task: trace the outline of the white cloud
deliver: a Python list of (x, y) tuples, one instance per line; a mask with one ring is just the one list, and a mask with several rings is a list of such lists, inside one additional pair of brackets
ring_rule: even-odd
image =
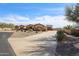
[(30, 24), (41, 23), (46, 25), (49, 24), (54, 26), (52, 27), (62, 27), (68, 25), (72, 25), (73, 23), (66, 20), (65, 21), (65, 16), (59, 16), (61, 15), (57, 16), (48, 16), (48, 15), (36, 17), (32, 19), (28, 17), (24, 16), (14, 15), (8, 15), (6, 16), (0, 17), (0, 21), (3, 22), (9, 23), (20, 24)]
[(8, 15), (0, 17), (0, 20), (5, 21), (17, 22), (18, 21), (28, 21), (29, 19), (29, 18), (25, 16), (13, 15)]
[(53, 27), (62, 27), (67, 25), (71, 25), (75, 24), (75, 23), (67, 21), (65, 18), (65, 16), (42, 16), (34, 18), (37, 19), (31, 23), (39, 23), (46, 24), (53, 25)]

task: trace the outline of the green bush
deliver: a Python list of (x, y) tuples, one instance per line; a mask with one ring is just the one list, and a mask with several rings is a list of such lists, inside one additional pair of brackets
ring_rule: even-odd
[(58, 30), (57, 33), (57, 37), (56, 37), (58, 42), (59, 42), (63, 41), (64, 37), (64, 31), (62, 30)]

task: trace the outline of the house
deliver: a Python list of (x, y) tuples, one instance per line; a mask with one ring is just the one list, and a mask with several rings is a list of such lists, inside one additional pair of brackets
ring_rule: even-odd
[(47, 25), (47, 30), (53, 30), (53, 26), (51, 25)]

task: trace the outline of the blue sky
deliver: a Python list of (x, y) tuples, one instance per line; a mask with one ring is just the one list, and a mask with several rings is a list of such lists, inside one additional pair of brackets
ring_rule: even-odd
[(43, 3), (45, 4), (39, 3), (40, 4), (37, 3), (33, 4), (35, 3), (28, 4), (30, 3), (21, 3), (15, 4), (17, 3), (11, 4), (13, 3), (3, 4), (4, 3), (0, 4), (0, 13), (1, 15), (12, 14), (26, 15), (31, 16), (37, 16), (46, 15), (50, 15), (54, 16), (59, 15), (59, 14), (64, 15), (64, 12), (65, 6), (69, 5), (73, 5), (74, 4), (64, 3)]
[[(54, 25), (54, 27), (62, 27), (63, 24), (59, 24), (59, 26), (54, 22), (61, 21), (61, 20), (58, 19), (64, 19), (65, 9), (66, 6), (71, 6), (76, 4), (68, 3), (1, 3), (0, 6), (0, 21), (2, 22), (6, 22), (13, 23), (11, 22), (18, 24), (22, 24), (35, 23), (39, 23), (50, 24)], [(50, 19), (52, 20), (49, 20)], [(56, 20), (57, 18), (57, 21)]]

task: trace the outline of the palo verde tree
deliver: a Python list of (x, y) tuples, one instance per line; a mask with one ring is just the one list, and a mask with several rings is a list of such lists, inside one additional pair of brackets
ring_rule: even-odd
[(78, 3), (74, 6), (68, 7), (67, 5), (66, 9), (66, 13), (65, 11), (66, 18), (70, 21), (76, 22), (77, 25), (79, 25), (79, 3)]

